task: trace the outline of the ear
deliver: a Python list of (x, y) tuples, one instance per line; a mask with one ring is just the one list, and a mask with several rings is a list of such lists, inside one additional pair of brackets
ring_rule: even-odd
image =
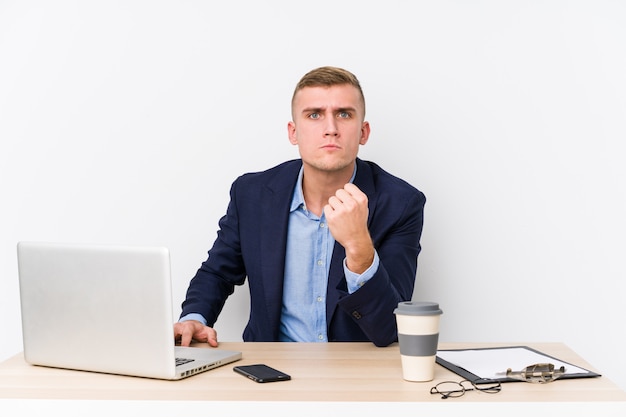
[(298, 143), (296, 132), (296, 127), (294, 122), (290, 121), (287, 126), (288, 130), (288, 134), (289, 140), (292, 145), (297, 145)]
[(369, 123), (370, 122), (364, 121), (362, 125), (361, 132), (361, 137), (359, 141), (360, 146), (361, 145), (365, 145), (367, 143), (370, 133), (370, 127)]

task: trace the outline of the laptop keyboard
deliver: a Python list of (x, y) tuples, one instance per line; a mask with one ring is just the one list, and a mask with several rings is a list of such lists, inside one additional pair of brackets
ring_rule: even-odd
[(184, 364), (189, 363), (194, 361), (194, 359), (182, 358), (176, 358), (175, 361), (176, 366), (179, 366)]

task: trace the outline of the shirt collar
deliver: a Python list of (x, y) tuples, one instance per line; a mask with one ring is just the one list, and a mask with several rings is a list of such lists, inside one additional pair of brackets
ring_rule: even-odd
[[(303, 165), (299, 172), (297, 182), (294, 191), (290, 208), (290, 212), (293, 212), (302, 206), (305, 208), (305, 203), (304, 199), (302, 186), (303, 174)], [(349, 182), (353, 183), (356, 175), (357, 167), (356, 161), (355, 163), (352, 176)]]

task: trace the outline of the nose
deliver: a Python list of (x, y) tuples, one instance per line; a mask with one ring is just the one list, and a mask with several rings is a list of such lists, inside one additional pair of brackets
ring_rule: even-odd
[(338, 130), (336, 121), (334, 117), (327, 117), (326, 119), (326, 123), (325, 127), (324, 136), (337, 136), (338, 134)]

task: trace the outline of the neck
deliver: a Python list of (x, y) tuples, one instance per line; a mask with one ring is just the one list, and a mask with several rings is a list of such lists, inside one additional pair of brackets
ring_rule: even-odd
[(337, 190), (342, 189), (350, 180), (354, 171), (354, 163), (349, 166), (339, 171), (321, 171), (310, 168), (305, 165), (304, 168), (302, 185), (304, 198), (308, 210), (321, 217), (324, 206), (328, 203), (328, 199), (335, 194)]

